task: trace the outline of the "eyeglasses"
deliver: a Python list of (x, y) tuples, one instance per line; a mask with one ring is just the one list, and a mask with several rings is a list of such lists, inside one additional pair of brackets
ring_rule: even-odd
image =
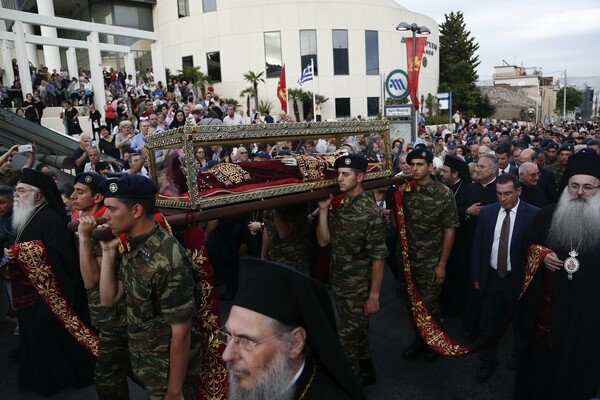
[(249, 153), (245, 152), (244, 152), (241, 151), (237, 153), (241, 154), (247, 154)]
[(590, 184), (578, 185), (580, 184), (574, 183), (570, 183), (568, 186), (569, 190), (573, 192), (578, 193), (580, 189), (585, 193), (588, 194), (592, 193), (594, 190), (600, 188), (600, 186), (594, 186)]
[(524, 174), (527, 175), (533, 178), (537, 177), (541, 177), (541, 173), (539, 172), (536, 172), (532, 173)]
[(253, 341), (249, 339), (235, 336), (226, 331), (224, 327), (223, 327), (216, 331), (216, 338), (221, 342), (227, 345), (231, 342), (235, 343), (238, 346), (243, 350), (247, 352), (253, 352), (257, 346), (270, 340), (281, 335), (283, 332), (277, 333), (277, 334), (258, 342)]

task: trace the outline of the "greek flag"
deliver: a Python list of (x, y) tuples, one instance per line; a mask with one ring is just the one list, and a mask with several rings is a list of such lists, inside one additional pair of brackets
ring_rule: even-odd
[(313, 64), (311, 63), (303, 70), (301, 75), (298, 81), (298, 84), (301, 85), (305, 82), (312, 80), (314, 76), (313, 71)]

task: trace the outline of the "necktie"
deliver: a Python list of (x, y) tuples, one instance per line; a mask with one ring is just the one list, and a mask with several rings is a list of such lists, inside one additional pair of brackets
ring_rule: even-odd
[(505, 209), (506, 214), (502, 224), (501, 228), (498, 251), (497, 270), (497, 274), (503, 279), (507, 274), (508, 245), (509, 238), (510, 232), (510, 209)]
[(505, 170), (501, 170), (501, 174), (504, 174), (506, 171)]

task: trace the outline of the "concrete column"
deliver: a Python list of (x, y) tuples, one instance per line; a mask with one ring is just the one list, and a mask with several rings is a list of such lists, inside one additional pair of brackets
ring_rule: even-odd
[[(35, 67), (39, 67), (39, 61), (38, 54), (37, 45), (33, 44), (26, 44), (28, 62), (30, 61)], [(23, 30), (27, 34), (35, 35), (34, 27), (30, 24), (24, 24)], [(21, 72), (21, 66), (19, 63), (19, 69)], [(24, 66), (28, 68), (28, 63)]]
[[(61, 66), (60, 55), (60, 50), (58, 46), (52, 46), (44, 45), (43, 48), (45, 63), (49, 70), (55, 69), (59, 71)], [(53, 2), (52, 0), (37, 0), (38, 13), (40, 15), (55, 17)], [(54, 27), (41, 26), (41, 36), (48, 38), (57, 38), (57, 29)], [(74, 76), (78, 77), (78, 73)]]
[(14, 79), (14, 74), (12, 66), (12, 60), (10, 48), (10, 41), (6, 40), (2, 40), (0, 43), (0, 58), (2, 61), (0, 65), (4, 72), (4, 76), (3, 80), (5, 85), (10, 87), (13, 83)]
[(70, 78), (74, 77), (78, 77), (78, 66), (76, 53), (76, 49), (71, 47), (66, 50), (67, 67), (69, 74)]
[(126, 53), (124, 56), (125, 69), (127, 74), (132, 76), (134, 80), (135, 84), (137, 84), (136, 72), (135, 59), (133, 54), (131, 53)]
[(29, 73), (27, 54), (25, 39), (24, 24), (20, 21), (14, 21), (13, 30), (15, 34), (15, 49), (16, 57), (19, 68), (20, 81), (24, 98), (27, 93), (33, 93), (32, 86), (31, 76)]
[(160, 80), (166, 88), (166, 78), (164, 65), (163, 61), (161, 41), (157, 40), (151, 44), (151, 53), (152, 65), (154, 76), (154, 80), (156, 84)]
[(88, 45), (89, 43), (88, 51), (92, 84), (94, 92), (94, 102), (97, 110), (103, 110), (106, 100), (104, 88), (104, 82), (102, 70), (101, 55), (99, 47), (99, 36), (98, 32), (91, 32), (87, 37)]

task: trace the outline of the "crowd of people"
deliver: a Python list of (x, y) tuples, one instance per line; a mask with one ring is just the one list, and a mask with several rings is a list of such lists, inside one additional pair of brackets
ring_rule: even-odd
[[(414, 144), (393, 139), (389, 153), (384, 138), (377, 135), (354, 136), (337, 148), (334, 140), (300, 140), (199, 147), (193, 153), (198, 175), (228, 164), (247, 166), (291, 155), (337, 154), (333, 166), (341, 194), (314, 202), (225, 217), (204, 223), (208, 256), (222, 301), (234, 301), (228, 321), (215, 335), (226, 346), (222, 356), (229, 371), (230, 399), (364, 398), (361, 387), (377, 384), (376, 359), (372, 358), (368, 328), (370, 316), (380, 311), (379, 297), (384, 268), (390, 268), (398, 286), (398, 294), (410, 303), (410, 293), (417, 291), (427, 311), (422, 315), (410, 313), (415, 339), (401, 354), (407, 362), (421, 356), (433, 362), (443, 351), (433, 347), (421, 325), (430, 318), (443, 330), (445, 316), (461, 319), (465, 341), (502, 336), (503, 319), (512, 318), (514, 348), (507, 367), (516, 371), (515, 399), (588, 399), (598, 394), (600, 346), (594, 335), (600, 330), (598, 286), (600, 275), (594, 266), (600, 240), (600, 132), (594, 122), (546, 126), (478, 122), (453, 132), (445, 127), (422, 130)], [(131, 119), (106, 112), (97, 119), (97, 142), (90, 128), (80, 135), (80, 146), (74, 154), (77, 173), (70, 187), (58, 188), (49, 168), (34, 164), (35, 147), (22, 171), (11, 168), (17, 145), (0, 156), (0, 238), (11, 273), (12, 301), (17, 310), (20, 334), (20, 386), (46, 394), (95, 382), (99, 398), (127, 398), (127, 374), (132, 372), (151, 398), (193, 398), (202, 345), (197, 317), (202, 280), (181, 244), (153, 218), (155, 195), (179, 196), (184, 190), (168, 166), (182, 154), (156, 151), (157, 182), (149, 179), (145, 138), (149, 133), (190, 124), (240, 124), (246, 121), (231, 105), (223, 109), (213, 97), (207, 105), (145, 99)], [(32, 273), (19, 256), (34, 239), (42, 242), (53, 274), (79, 321), (100, 334), (96, 363), (31, 286)], [(370, 191), (362, 189), (369, 163), (385, 163), (387, 154), (399, 184)], [(494, 341), (477, 354), (481, 365), (473, 374), (477, 382), (486, 382), (500, 363)], [(96, 240), (91, 238), (101, 216), (117, 238)], [(399, 235), (394, 202), (400, 198), (406, 235)], [(75, 243), (65, 227), (69, 219), (79, 223)], [(54, 324), (46, 330), (34, 316), (41, 313)], [(49, 338), (64, 345), (39, 351)], [(317, 280), (330, 284), (334, 302)], [(120, 100), (116, 104), (127, 111), (128, 102)], [(44, 229), (50, 222), (62, 231)], [(49, 368), (57, 374), (38, 377)], [(81, 366), (76, 372), (65, 364)], [(239, 258), (243, 252), (254, 258)], [(407, 257), (399, 251), (405, 245)]]

